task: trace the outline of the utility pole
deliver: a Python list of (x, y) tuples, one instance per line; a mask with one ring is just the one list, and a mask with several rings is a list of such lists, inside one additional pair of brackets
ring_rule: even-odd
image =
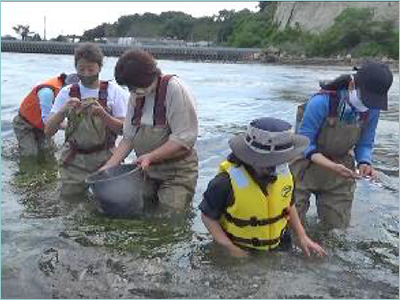
[(43, 40), (46, 41), (46, 16), (44, 16), (44, 36)]

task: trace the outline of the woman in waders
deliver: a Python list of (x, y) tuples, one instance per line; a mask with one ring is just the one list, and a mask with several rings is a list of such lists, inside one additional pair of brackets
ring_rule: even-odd
[(328, 83), (322, 83), (320, 92), (311, 97), (304, 107), (299, 107), (297, 119), (299, 127), (297, 133), (304, 135), (310, 139), (310, 145), (303, 153), (303, 157), (291, 164), (291, 169), (295, 179), (295, 189), (294, 194), (299, 215), (303, 220), (310, 205), (309, 199), (312, 192), (315, 196), (318, 215), (323, 225), (328, 228), (346, 228), (350, 223), (352, 205), (357, 178), (365, 177), (374, 178), (375, 172), (372, 166), (371, 157), (380, 110), (387, 110), (388, 104), (388, 91), (392, 83), (392, 73), (386, 65), (374, 62), (366, 62), (360, 69), (354, 68), (357, 72), (353, 75), (343, 75)]
[(162, 74), (154, 59), (149, 53), (142, 51), (128, 51), (119, 58), (115, 68), (115, 78), (120, 85), (127, 86), (131, 93), (127, 115), (123, 130), (123, 138), (112, 157), (101, 170), (120, 164), (129, 154), (133, 149), (137, 157), (136, 163), (144, 170), (146, 179), (143, 194), (145, 208), (158, 207), (158, 203), (174, 212), (183, 212), (192, 199), (195, 191), (198, 173), (198, 159), (194, 146), (198, 133), (198, 121), (195, 106), (195, 99), (192, 93), (177, 76)]

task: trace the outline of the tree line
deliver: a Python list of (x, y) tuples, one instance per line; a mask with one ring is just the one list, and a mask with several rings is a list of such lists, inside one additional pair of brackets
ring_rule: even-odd
[(399, 54), (399, 29), (390, 21), (373, 21), (373, 10), (366, 8), (348, 8), (341, 13), (330, 28), (319, 34), (312, 34), (301, 29), (298, 25), (281, 30), (273, 20), (274, 14), (278, 3), (274, 1), (260, 1), (258, 12), (252, 12), (246, 9), (236, 12), (232, 10), (221, 10), (218, 14), (211, 17), (196, 18), (182, 12), (165, 12), (158, 15), (150, 13), (121, 16), (114, 24), (105, 23), (84, 32), (83, 37), (87, 41), (107, 37), (135, 37), (168, 38), (190, 41), (208, 41), (219, 46), (268, 48), (272, 46), (277, 48), (282, 52), (294, 55), (319, 56), (324, 57), (351, 54), (357, 57), (368, 56), (387, 56), (394, 59), (398, 59)]
[[(398, 60), (399, 44), (399, 29), (389, 21), (373, 21), (373, 11), (367, 8), (360, 9), (348, 8), (341, 13), (330, 28), (319, 34), (312, 34), (301, 29), (298, 25), (281, 30), (273, 20), (274, 14), (278, 3), (274, 1), (259, 1), (258, 12), (252, 12), (247, 9), (236, 12), (232, 10), (221, 10), (216, 16), (196, 18), (182, 12), (164, 12), (158, 15), (152, 13), (136, 14), (122, 16), (114, 23), (104, 23), (83, 33), (81, 40), (86, 41), (93, 41), (110, 37), (128, 37), (167, 38), (194, 42), (205, 41), (218, 46), (267, 48), (272, 47), (278, 48), (280, 52), (285, 52), (292, 55), (299, 55), (329, 57), (330, 56), (351, 54), (356, 57), (369, 56), (386, 56)], [(64, 37), (60, 36), (54, 40), (63, 41)]]

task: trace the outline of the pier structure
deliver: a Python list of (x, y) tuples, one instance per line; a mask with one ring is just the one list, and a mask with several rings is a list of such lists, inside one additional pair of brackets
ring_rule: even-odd
[[(214, 61), (229, 61), (233, 62), (242, 61), (251, 61), (257, 58), (261, 50), (257, 48), (239, 48), (217, 47), (192, 47), (156, 46), (152, 45), (146, 46), (131, 46), (115, 44), (98, 44), (106, 56), (114, 56), (118, 57), (128, 49), (138, 49), (150, 52), (156, 59), (189, 60)], [(79, 46), (79, 43), (55, 42), (21, 41), (13, 40), (1, 40), (1, 52), (33, 53), (54, 54), (73, 54), (75, 47)]]

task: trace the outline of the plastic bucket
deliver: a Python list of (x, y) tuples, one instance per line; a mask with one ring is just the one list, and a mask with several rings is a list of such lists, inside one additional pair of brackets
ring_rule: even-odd
[(134, 164), (126, 164), (117, 166), (101, 171), (96, 172), (90, 175), (86, 179), (86, 183), (88, 186), (90, 191), (103, 212), (109, 215), (116, 216), (125, 216), (141, 212), (143, 208), (142, 190), (143, 186), (143, 172)]

